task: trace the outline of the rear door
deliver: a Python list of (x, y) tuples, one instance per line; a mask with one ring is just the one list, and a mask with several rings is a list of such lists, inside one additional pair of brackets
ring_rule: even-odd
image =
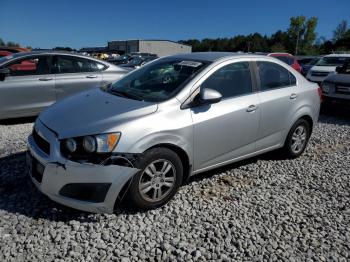
[(93, 60), (76, 56), (64, 55), (55, 55), (54, 58), (55, 80), (55, 86), (57, 97), (57, 101), (63, 98), (82, 91), (98, 87), (102, 84), (102, 76), (100, 71), (103, 69)]
[(49, 105), (53, 104), (56, 100), (54, 85), (54, 76), (51, 72), (51, 55), (35, 55), (33, 56), (28, 56), (24, 58), (18, 59), (5, 65), (4, 68), (10, 69), (10, 74), (6, 77), (4, 81), (0, 81), (0, 118), (22, 117), (36, 115)]
[(261, 119), (260, 120), (258, 137), (256, 146), (258, 150), (256, 151), (280, 145), (283, 141), (285, 131), (287, 127), (289, 127), (292, 120), (298, 98), (298, 92), (296, 84), (296, 79), (292, 73), (284, 67), (276, 63), (269, 61), (257, 61), (256, 63), (257, 80), (259, 91), (258, 95), (259, 95)]

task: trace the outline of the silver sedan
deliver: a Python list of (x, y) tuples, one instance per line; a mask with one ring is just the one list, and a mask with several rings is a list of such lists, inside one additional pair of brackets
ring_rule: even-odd
[(0, 58), (0, 119), (34, 116), (39, 114), (43, 109), (61, 99), (75, 93), (108, 84), (116, 81), (128, 72), (128, 70), (103, 61), (98, 60), (84, 56), (69, 53), (55, 52), (41, 52), (30, 52), (20, 53)]
[(81, 93), (57, 103), (41, 114), (35, 124), (33, 132), (28, 139), (28, 168), (33, 182), (39, 190), (57, 202), (79, 209), (94, 212), (113, 212), (113, 208), (125, 196), (129, 204), (142, 209), (156, 208), (164, 204), (172, 198), (181, 184), (192, 175), (273, 150), (280, 150), (286, 158), (299, 157), (305, 149), (319, 114), (321, 94), (320, 89), (286, 64), (272, 57), (226, 53), (194, 53), (177, 55), (158, 59), (132, 72), (106, 89), (97, 89)]

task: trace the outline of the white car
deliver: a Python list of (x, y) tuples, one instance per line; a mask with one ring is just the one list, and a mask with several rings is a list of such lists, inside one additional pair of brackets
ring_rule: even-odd
[(306, 77), (308, 80), (313, 82), (320, 83), (330, 74), (331, 74), (335, 73), (336, 69), (337, 66), (341, 66), (348, 60), (350, 60), (350, 54), (331, 54), (325, 56), (318, 61), (309, 71)]

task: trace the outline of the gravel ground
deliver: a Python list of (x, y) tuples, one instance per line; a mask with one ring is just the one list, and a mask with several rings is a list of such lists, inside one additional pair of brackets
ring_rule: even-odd
[(276, 260), (293, 261), (350, 261), (350, 118), (341, 119), (331, 116), (321, 116), (306, 151), (300, 158), (293, 160), (280, 160), (278, 154), (269, 154), (197, 176), (187, 185), (182, 187), (173, 200), (163, 208), (142, 213), (124, 209), (119, 210), (117, 215), (89, 214), (64, 207), (53, 202), (38, 192), (30, 182), (26, 174), (24, 161), (25, 141), (32, 128), (32, 124), (0, 125), (0, 261), (84, 261), (119, 260), (123, 261), (144, 260), (184, 260), (192, 261), (215, 260), (272, 261)]

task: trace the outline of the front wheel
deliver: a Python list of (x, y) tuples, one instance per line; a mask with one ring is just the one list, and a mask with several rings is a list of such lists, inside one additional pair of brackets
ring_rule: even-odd
[(142, 157), (136, 160), (135, 167), (139, 168), (140, 170), (133, 178), (130, 185), (127, 196), (133, 206), (142, 209), (151, 209), (159, 207), (165, 204), (174, 196), (182, 182), (183, 172), (183, 166), (181, 161), (177, 154), (171, 150), (166, 148), (154, 148), (145, 152)]
[(287, 137), (283, 150), (287, 158), (295, 158), (301, 155), (305, 149), (306, 147), (311, 134), (311, 128), (308, 122), (304, 119), (299, 119), (292, 127)]

